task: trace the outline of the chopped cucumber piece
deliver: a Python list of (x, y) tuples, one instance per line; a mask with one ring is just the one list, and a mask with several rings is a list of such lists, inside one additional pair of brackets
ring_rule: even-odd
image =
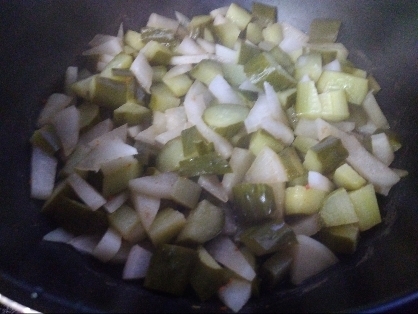
[(374, 188), (372, 184), (367, 184), (367, 185), (349, 193), (350, 199), (354, 206), (354, 209), (358, 218), (358, 224), (360, 231), (364, 231), (369, 229), (378, 224), (382, 221), (377, 200), (376, 195)]
[(183, 177), (179, 177), (173, 185), (170, 194), (171, 199), (179, 204), (191, 209), (195, 207), (198, 202), (202, 188), (195, 182)]
[(329, 173), (333, 171), (343, 163), (348, 156), (348, 152), (341, 142), (340, 139), (332, 136), (328, 136), (321, 141), (317, 144), (311, 147), (306, 154), (305, 159), (303, 165), (306, 169), (323, 173)]
[(295, 87), (296, 83), (295, 79), (289, 74), (287, 72), (283, 67), (278, 64), (272, 55), (266, 52), (262, 52), (254, 56), (244, 64), (244, 70), (248, 77), (251, 83), (252, 83), (260, 88), (263, 88), (264, 82), (268, 82), (273, 86), (276, 91), (281, 91), (290, 88)]
[(260, 275), (263, 281), (263, 285), (267, 286), (270, 289), (276, 286), (280, 282), (284, 279), (290, 269), (293, 258), (289, 250), (282, 250), (284, 251), (279, 251), (275, 253), (264, 262), (261, 266), (260, 271)]
[(186, 94), (193, 83), (193, 82), (189, 77), (187, 74), (182, 74), (176, 76), (167, 78), (167, 76), (163, 77), (163, 81), (176, 97), (181, 97), (185, 95)]
[(262, 34), (265, 41), (272, 43), (275, 45), (279, 45), (279, 44), (283, 39), (283, 33), (282, 29), (281, 24), (277, 23), (273, 23), (268, 25), (262, 30)]
[(141, 35), (142, 41), (145, 45), (146, 44), (151, 41), (155, 41), (162, 44), (168, 48), (173, 49), (179, 44), (179, 40), (176, 38), (174, 30), (168, 29), (149, 27), (143, 27), (141, 30)]
[(321, 208), (323, 202), (325, 198), (328, 193), (322, 190), (310, 188), (305, 185), (297, 185), (295, 186), (287, 187), (285, 191), (285, 215), (308, 215), (317, 213)]
[(150, 65), (154, 66), (159, 65), (166, 65), (170, 62), (172, 55), (172, 51), (169, 49), (164, 45), (156, 41), (152, 40), (151, 40), (141, 49), (141, 53), (143, 53)]
[(127, 188), (130, 180), (136, 178), (140, 176), (143, 170), (142, 164), (135, 158), (131, 156), (125, 156), (106, 163), (102, 165), (101, 170), (103, 175), (102, 188), (102, 194), (105, 198), (116, 194)]
[(355, 252), (359, 240), (360, 232), (359, 228), (357, 224), (348, 224), (337, 226), (324, 228), (320, 230), (317, 236), (319, 241), (326, 245), (329, 248), (336, 253), (351, 254)]
[(149, 104), (149, 108), (153, 111), (159, 111), (163, 112), (168, 109), (177, 107), (180, 105), (181, 101), (171, 90), (166, 84), (162, 83), (158, 83), (151, 87), (151, 96)]
[(131, 102), (127, 102), (118, 108), (114, 110), (113, 115), (114, 120), (116, 125), (128, 124), (128, 126), (137, 125), (143, 122), (150, 120), (152, 114), (150, 110), (144, 106), (136, 103)]
[(247, 25), (246, 32), (246, 39), (256, 45), (258, 45), (263, 39), (262, 30), (263, 30), (262, 26), (257, 23), (253, 22), (251, 22)]
[(244, 243), (255, 255), (259, 256), (284, 250), (296, 242), (296, 237), (292, 229), (287, 224), (282, 221), (269, 221), (259, 225), (255, 225), (244, 230), (240, 237), (240, 241)]
[(350, 114), (345, 92), (342, 90), (332, 90), (319, 94), (319, 99), (321, 103), (321, 116), (324, 120), (331, 121), (335, 122), (342, 121), (348, 118)]
[(214, 33), (222, 45), (232, 49), (237, 41), (241, 32), (240, 28), (235, 23), (227, 21), (227, 22), (220, 24), (214, 25), (213, 28)]
[(191, 177), (208, 174), (213, 174), (220, 175), (232, 172), (228, 161), (215, 152), (211, 152), (209, 153), (198, 156), (184, 159), (179, 162), (179, 167), (178, 171), (181, 176)]
[(336, 41), (341, 24), (341, 20), (331, 19), (314, 19), (311, 23), (309, 33), (309, 43), (315, 43), (334, 42)]
[(316, 82), (320, 76), (322, 72), (322, 57), (320, 53), (316, 52), (309, 52), (311, 53), (306, 53), (300, 56), (297, 60), (295, 67), (295, 71), (294, 75), (296, 80), (301, 80), (307, 74), (310, 78), (310, 79)]
[(266, 131), (262, 129), (259, 130), (251, 134), (249, 146), (249, 150), (255, 155), (259, 155), (257, 154), (266, 146), (270, 147), (273, 151), (277, 153), (281, 151), (285, 148), (285, 145), (281, 140), (277, 139), (270, 134)]
[(354, 206), (348, 193), (344, 188), (340, 188), (327, 195), (319, 212), (319, 214), (324, 225), (324, 226), (329, 227), (356, 223), (360, 221), (356, 213)]
[(175, 239), (186, 223), (186, 219), (182, 213), (178, 211), (168, 207), (160, 210), (157, 214), (148, 231), (148, 235), (154, 246), (158, 247), (166, 243), (169, 243)]
[(227, 138), (234, 136), (244, 125), (244, 121), (248, 115), (250, 111), (250, 109), (241, 105), (235, 104), (217, 104), (207, 107), (203, 113), (203, 119), (207, 125), (208, 125), (221, 135)]
[(228, 282), (229, 278), (225, 269), (220, 266), (206, 250), (201, 246), (197, 248), (198, 259), (190, 278), (190, 282), (193, 288), (201, 300), (205, 301), (211, 298), (218, 291), (220, 287), (224, 285)]
[(343, 164), (334, 171), (333, 180), (337, 186), (342, 187), (348, 190), (356, 190), (360, 188), (366, 184), (368, 182), (354, 170), (351, 166), (346, 163)]
[(226, 13), (226, 17), (238, 26), (240, 30), (244, 30), (245, 29), (252, 18), (251, 14), (246, 11), (248, 10), (246, 10), (237, 4), (235, 3), (231, 3)]
[(142, 240), (146, 237), (145, 229), (142, 225), (141, 220), (137, 212), (132, 208), (125, 204), (109, 215), (109, 223), (115, 230), (119, 232), (122, 237), (126, 240), (132, 243), (136, 243)]
[(194, 125), (193, 127), (186, 129), (181, 132), (181, 138), (184, 156), (188, 158), (190, 157), (194, 157), (208, 153), (214, 151), (213, 143), (209, 143), (200, 133)]
[(127, 30), (124, 37), (124, 42), (131, 47), (138, 51), (142, 49), (145, 45), (145, 44), (142, 40), (142, 35), (138, 32), (131, 30)]
[(297, 135), (294, 140), (292, 144), (292, 146), (296, 148), (298, 152), (299, 152), (303, 155), (305, 155), (308, 151), (308, 150), (319, 142), (319, 141), (310, 137), (305, 136), (301, 135)]
[(322, 93), (328, 91), (343, 89), (346, 93), (347, 97), (347, 101), (356, 105), (361, 105), (366, 96), (368, 92), (368, 83), (367, 79), (359, 77), (349, 74), (341, 72), (327, 71), (323, 71), (317, 82), (317, 87), (319, 92)]
[(264, 220), (265, 219), (273, 217), (276, 209), (275, 199), (272, 188), (268, 184), (240, 183), (233, 187), (232, 191), (237, 213), (243, 222), (250, 223)]
[(297, 87), (295, 108), (295, 112), (298, 118), (315, 119), (321, 117), (322, 113), (322, 107), (314, 81), (301, 81), (297, 83)]
[(214, 205), (207, 200), (203, 200), (198, 204), (196, 208), (191, 211), (186, 220), (185, 226), (177, 237), (176, 241), (177, 243), (189, 245), (194, 244), (202, 244), (213, 238), (221, 232), (224, 226), (225, 216), (223, 209)]
[(189, 283), (190, 276), (197, 260), (197, 252), (192, 249), (176, 245), (164, 244), (152, 255), (149, 267), (145, 277), (144, 286), (150, 289), (171, 294), (178, 296), (182, 295), (185, 291)]
[(252, 5), (252, 15), (255, 20), (263, 26), (265, 26), (269, 24), (274, 23), (277, 21), (277, 10), (276, 6), (273, 6), (269, 5), (259, 2), (253, 2)]
[(162, 149), (158, 153), (156, 159), (156, 167), (159, 171), (164, 172), (169, 172), (178, 170), (180, 162), (185, 159), (183, 152), (183, 146), (181, 137), (176, 137), (165, 144)]
[(120, 53), (114, 57), (106, 66), (102, 71), (99, 76), (115, 79), (119, 79), (114, 75), (113, 74), (113, 69), (129, 69), (133, 61), (133, 57), (132, 56), (125, 53)]
[(299, 177), (305, 173), (305, 170), (303, 166), (302, 162), (297, 153), (295, 148), (291, 146), (284, 148), (283, 150), (279, 152), (279, 156), (286, 170), (288, 180), (291, 180), (295, 178)]
[(215, 60), (205, 59), (200, 62), (194, 66), (192, 70), (190, 72), (190, 76), (195, 79), (198, 80), (208, 86), (214, 78), (218, 75), (222, 75), (223, 71), (221, 63)]

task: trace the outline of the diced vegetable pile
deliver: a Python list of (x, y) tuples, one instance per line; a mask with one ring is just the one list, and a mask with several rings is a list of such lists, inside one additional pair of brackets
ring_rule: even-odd
[(152, 12), (146, 26), (138, 30), (124, 30), (122, 24), (117, 36), (97, 34), (82, 55), (84, 64), (67, 68), (64, 91), (50, 95), (37, 120), (38, 129), (32, 135), (31, 196), (45, 201), (42, 211), (60, 227), (45, 236), (45, 240), (63, 242), (104, 262), (124, 263), (123, 279), (138, 280), (148, 289), (180, 296), (191, 286), (197, 297), (203, 302), (216, 296), (233, 311), (239, 311), (254, 294), (273, 287), (286, 278), (298, 285), (336, 263), (338, 255), (355, 253), (361, 232), (380, 224), (382, 219), (375, 193), (386, 195), (407, 171), (389, 167), (401, 145), (374, 97), (380, 88), (374, 77), (348, 60), (348, 52), (344, 45), (336, 42), (341, 22), (333, 19), (314, 19), (307, 34), (285, 22), (278, 22), (276, 7), (254, 2), (250, 12), (236, 3), (190, 18), (176, 11), (173, 19)]

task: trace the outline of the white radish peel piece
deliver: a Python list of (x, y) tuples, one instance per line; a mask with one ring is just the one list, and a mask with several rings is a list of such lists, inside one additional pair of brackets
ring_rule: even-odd
[(241, 252), (230, 238), (224, 236), (220, 236), (208, 242), (205, 247), (208, 252), (216, 261), (235, 272), (243, 278), (247, 280), (251, 281), (255, 278), (256, 274), (254, 270)]
[(55, 179), (57, 168), (58, 162), (56, 158), (48, 154), (41, 149), (37, 147), (32, 147), (31, 166), (31, 197), (37, 199), (46, 200), (51, 195), (54, 188)]
[(99, 193), (86, 181), (76, 173), (74, 173), (69, 176), (67, 180), (69, 184), (84, 203), (88, 206), (93, 210), (96, 210), (102, 206), (106, 203), (106, 199)]
[(219, 299), (229, 308), (233, 311), (237, 312), (247, 303), (251, 296), (251, 286), (252, 286), (251, 282), (243, 279), (237, 278), (231, 278), (229, 282), (224, 286), (219, 289), (218, 294)]
[(74, 235), (71, 233), (60, 227), (51, 231), (45, 235), (44, 235), (42, 239), (45, 241), (54, 242), (68, 243), (70, 240), (74, 238)]
[(82, 170), (99, 171), (101, 165), (109, 161), (122, 157), (135, 155), (138, 153), (137, 149), (125, 143), (118, 138), (112, 140), (102, 141), (95, 146), (78, 164), (76, 168)]
[(37, 124), (39, 127), (46, 124), (50, 122), (51, 118), (57, 113), (67, 107), (71, 102), (73, 98), (70, 96), (64, 94), (58, 93), (54, 93), (49, 96), (46, 103), (41, 111), (41, 112), (38, 119)]
[(151, 252), (145, 249), (138, 245), (131, 246), (131, 248), (124, 267), (123, 272), (122, 278), (126, 280), (140, 279), (145, 277), (150, 261), (152, 254)]
[(98, 259), (103, 262), (107, 262), (111, 260), (115, 256), (119, 250), (122, 244), (122, 239), (120, 235), (113, 229), (109, 228), (102, 237), (97, 245), (92, 252), (92, 255)]
[(65, 156), (69, 156), (75, 148), (78, 142), (79, 138), (79, 134), (80, 114), (78, 110), (75, 106), (69, 106), (56, 114), (52, 119), (52, 123), (59, 138), (61, 142), (63, 150)]
[(333, 252), (321, 243), (305, 235), (298, 235), (296, 236), (298, 243), (293, 250), (293, 259), (290, 274), (292, 283), (296, 285), (300, 284), (305, 280), (319, 273), (338, 262), (338, 259)]

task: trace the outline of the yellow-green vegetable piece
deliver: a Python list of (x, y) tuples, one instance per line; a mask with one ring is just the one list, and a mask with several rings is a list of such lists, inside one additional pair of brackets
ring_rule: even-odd
[(273, 189), (268, 184), (256, 183), (239, 183), (232, 188), (233, 196), (235, 203), (236, 212), (239, 218), (245, 223), (252, 223), (261, 221), (273, 217), (275, 213), (276, 209), (275, 199)]
[(296, 86), (296, 80), (280, 65), (277, 62), (272, 55), (267, 52), (263, 52), (256, 55), (246, 62), (244, 66), (244, 70), (247, 75), (250, 82), (254, 84), (260, 88), (263, 88), (264, 82), (270, 83), (276, 91), (279, 91), (294, 87)]
[(152, 114), (151, 110), (144, 106), (133, 102), (128, 102), (113, 111), (113, 119), (116, 125), (120, 125), (127, 124), (130, 126), (137, 125), (143, 122), (148, 121), (151, 119)]
[(311, 23), (309, 33), (309, 43), (314, 43), (335, 42), (338, 36), (338, 33), (341, 25), (341, 21), (336, 19), (316, 18)]
[(291, 245), (296, 243), (296, 237), (294, 232), (287, 224), (282, 221), (271, 220), (258, 225), (254, 225), (244, 230), (240, 237), (240, 241), (244, 243), (255, 255), (260, 256), (272, 253), (289, 248)]
[(297, 185), (295, 186), (291, 186), (286, 188), (285, 193), (285, 201), (284, 206), (286, 215), (308, 215), (317, 213), (321, 208), (323, 202), (328, 192), (322, 190), (310, 188), (304, 185)]
[(342, 187), (350, 191), (351, 190), (355, 190), (360, 188), (366, 184), (367, 182), (362, 176), (349, 165), (345, 162), (344, 164), (337, 168), (334, 173), (333, 178), (334, 183), (338, 185), (336, 186)]
[(350, 114), (349, 109), (344, 90), (332, 90), (319, 94), (319, 99), (321, 103), (321, 117), (325, 120), (335, 122), (342, 121), (349, 118)]
[(216, 294), (220, 287), (224, 285), (229, 281), (229, 277), (225, 269), (219, 265), (207, 251), (201, 246), (197, 247), (198, 260), (191, 274), (190, 278), (190, 282), (192, 287), (202, 301), (206, 301)]
[(339, 226), (332, 227), (322, 228), (317, 235), (319, 241), (324, 244), (333, 251), (337, 253), (348, 254), (353, 254), (356, 250), (360, 235), (360, 231), (357, 224), (347, 224)]
[(333, 171), (343, 163), (348, 156), (348, 152), (341, 142), (340, 139), (332, 136), (328, 136), (315, 145), (310, 148), (306, 154), (305, 159), (303, 165), (306, 169), (319, 172), (323, 174), (329, 173)]
[(177, 236), (184, 226), (186, 222), (185, 216), (180, 212), (172, 208), (168, 207), (169, 208), (160, 209), (151, 225), (151, 226), (148, 232), (148, 235), (153, 245), (157, 247), (163, 245), (163, 244), (172, 242)]
[(151, 258), (148, 270), (145, 277), (144, 286), (146, 288), (178, 296), (183, 295), (189, 283), (190, 276), (197, 261), (197, 254), (196, 250), (176, 245), (168, 244), (163, 245), (155, 251)]
[(359, 77), (349, 74), (341, 72), (329, 71), (323, 71), (317, 82), (317, 87), (319, 92), (322, 93), (328, 91), (336, 90), (341, 89), (345, 90), (347, 97), (347, 101), (356, 105), (361, 105), (366, 96), (368, 92), (368, 80), (364, 78)]
[(109, 162), (103, 165), (101, 169), (101, 172), (103, 176), (102, 187), (102, 196), (107, 197), (117, 194), (127, 188), (130, 180), (136, 178), (140, 176), (143, 170), (142, 164), (135, 158), (131, 156), (127, 156)]
[(340, 225), (351, 224), (359, 222), (359, 219), (356, 213), (354, 206), (348, 193), (344, 188), (340, 188), (327, 195), (323, 202), (322, 208), (320, 209), (319, 214), (322, 222), (325, 227), (340, 226)]
[(349, 192), (349, 196), (353, 205), (358, 218), (358, 224), (360, 231), (364, 231), (369, 229), (380, 223), (382, 221), (378, 204), (376, 196), (375, 190), (372, 184), (367, 184), (367, 185), (355, 191)]
[(252, 15), (256, 22), (260, 23), (261, 25), (266, 26), (271, 23), (275, 23), (277, 20), (277, 7), (275, 6), (268, 5), (264, 3), (258, 2), (253, 2), (252, 5)]
[(140, 217), (136, 211), (131, 207), (125, 204), (120, 207), (113, 213), (109, 214), (109, 223), (115, 230), (119, 232), (122, 237), (126, 240), (132, 243), (136, 243), (142, 240), (146, 237), (146, 233), (144, 228), (142, 225)]
[(176, 171), (178, 170), (180, 161), (184, 160), (185, 158), (183, 151), (182, 137), (176, 137), (165, 144), (162, 149), (158, 153), (156, 159), (156, 168), (161, 172), (165, 172)]
[(151, 96), (149, 104), (149, 108), (153, 111), (159, 111), (163, 112), (168, 109), (177, 107), (180, 105), (181, 101), (179, 97), (177, 97), (165, 83), (162, 82), (152, 85), (151, 89)]
[(250, 109), (244, 106), (236, 104), (230, 104), (224, 103), (222, 104), (217, 104), (210, 106), (204, 110), (202, 117), (206, 124), (212, 128), (218, 133), (224, 137), (229, 138), (235, 135), (244, 125), (244, 121), (248, 115), (250, 111)]
[(297, 87), (295, 108), (295, 112), (298, 118), (314, 119), (322, 117), (322, 106), (319, 98), (317, 89), (314, 81), (308, 80), (310, 81), (301, 81), (297, 83)]
[(249, 146), (249, 150), (255, 155), (259, 155), (257, 154), (262, 150), (264, 146), (266, 146), (270, 147), (273, 151), (277, 153), (281, 151), (285, 148), (285, 144), (280, 140), (274, 137), (266, 131), (262, 129), (260, 129), (255, 132), (251, 134)]
[(187, 217), (185, 226), (184, 227), (179, 234), (176, 240), (177, 243), (189, 245), (196, 244), (202, 244), (218, 235), (222, 231), (225, 220), (225, 213), (223, 209), (214, 205), (207, 200), (203, 200), (198, 204), (196, 208), (192, 210)]

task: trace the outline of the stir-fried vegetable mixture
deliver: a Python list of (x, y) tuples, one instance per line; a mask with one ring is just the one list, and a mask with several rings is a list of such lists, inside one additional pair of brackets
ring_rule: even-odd
[(123, 279), (140, 281), (145, 288), (180, 296), (191, 286), (197, 297), (204, 301), (216, 296), (233, 311), (239, 311), (252, 295), (274, 287), (286, 277), (296, 286), (337, 262), (337, 255), (355, 252), (361, 233), (382, 222), (376, 194), (386, 195), (407, 171), (389, 168), (401, 143), (391, 130), (374, 96), (381, 89), (374, 77), (348, 60), (348, 52), (343, 44), (336, 42), (341, 22), (333, 19), (314, 19), (307, 34), (285, 22), (277, 21), (276, 7), (254, 2), (250, 11), (234, 3), (202, 15), (187, 17), (179, 12), (172, 18), (153, 13), (144, 27), (138, 30), (120, 28), (117, 36), (97, 34), (83, 53), (83, 65), (67, 67), (64, 91), (50, 96), (41, 112), (32, 139), (31, 197), (46, 200), (41, 212), (52, 218), (59, 227), (45, 236), (45, 240), (64, 242), (104, 262), (124, 263)]

